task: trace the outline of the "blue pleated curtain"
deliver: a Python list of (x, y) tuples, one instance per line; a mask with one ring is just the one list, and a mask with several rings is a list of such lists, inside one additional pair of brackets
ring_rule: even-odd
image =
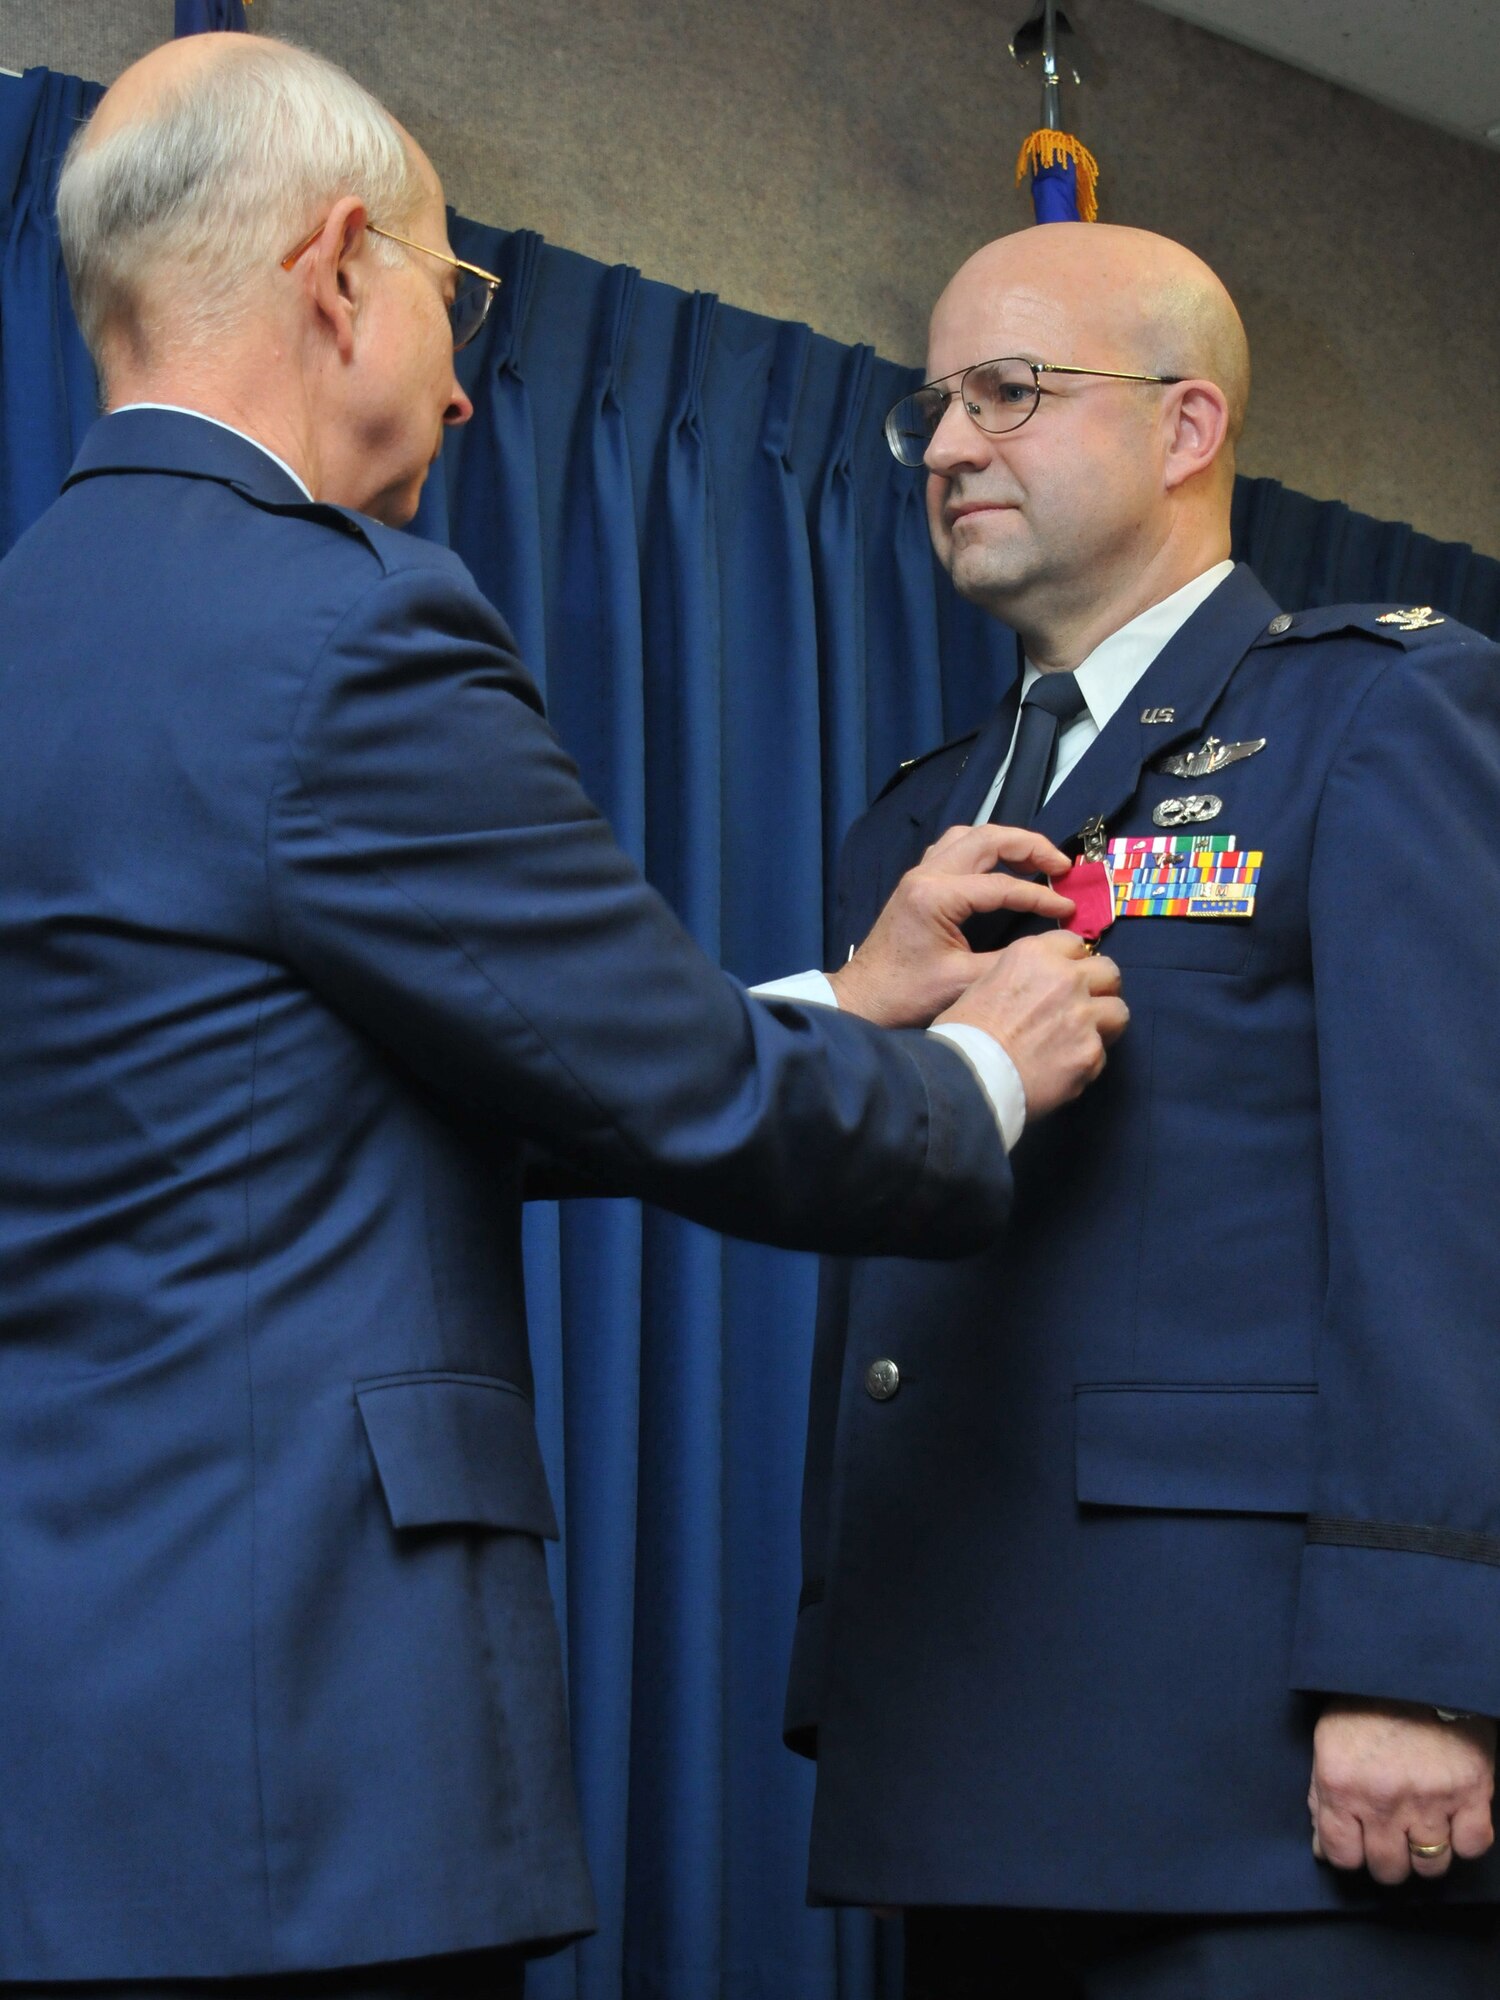
[[(1009, 636), (955, 597), (928, 552), (920, 481), (894, 466), (880, 436), (880, 416), (913, 376), (872, 354), (544, 244), (454, 218), (455, 248), (507, 280), (483, 336), (461, 359), (476, 415), (449, 443), (416, 525), (457, 548), (517, 634), (557, 726), (621, 839), (715, 957), (749, 980), (819, 963), (832, 861), (845, 826), (901, 758), (973, 723), (987, 711), (1014, 654)], [(860, 1913), (808, 1912), (802, 1900), (811, 1772), (779, 1747), (781, 1688), (798, 1587), (796, 1517), (814, 1279), (810, 1260), (732, 1243), (630, 1203), (574, 1202), (527, 1212), (528, 1279), (544, 1446), (565, 1527), (552, 1578), (567, 1644), (577, 1776), (602, 1919), (598, 1937), (534, 1969), (529, 1993), (555, 2000), (891, 2000), (897, 1953), (885, 1929)], [(0, 551), (48, 504), (94, 411), (94, 382), (68, 309), (52, 216), (58, 158), (97, 88), (38, 69), (0, 87)], [(1288, 607), (1371, 597), (1428, 603), (1500, 637), (1500, 564), (1255, 479), (1236, 488), (1235, 545)]]

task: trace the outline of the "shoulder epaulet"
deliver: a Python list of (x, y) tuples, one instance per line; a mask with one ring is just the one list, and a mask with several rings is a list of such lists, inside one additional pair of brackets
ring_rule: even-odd
[(1327, 606), (1291, 613), (1282, 612), (1272, 619), (1259, 644), (1292, 643), (1354, 633), (1410, 651), (1426, 644), (1474, 637), (1469, 628), (1429, 605), (1391, 606), (1377, 603)]
[(910, 775), (944, 753), (972, 741), (978, 734), (977, 730), (972, 730), (903, 762), (874, 795), (871, 804), (878, 803), (905, 781)]

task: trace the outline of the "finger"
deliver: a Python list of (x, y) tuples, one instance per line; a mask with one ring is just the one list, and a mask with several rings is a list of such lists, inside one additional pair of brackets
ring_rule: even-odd
[(1335, 1811), (1321, 1803), (1314, 1819), (1315, 1852), (1330, 1865), (1345, 1870), (1357, 1869), (1364, 1864), (1365, 1856), (1364, 1832), (1358, 1820), (1349, 1815)]
[(1489, 1850), (1495, 1838), (1490, 1806), (1485, 1801), (1461, 1806), (1453, 1813), (1450, 1836), (1456, 1857), (1466, 1860), (1475, 1859)]
[(977, 829), (969, 824), (959, 823), (948, 827), (923, 853), (923, 864), (934, 857), (947, 853), (956, 843), (968, 840), (972, 844), (971, 836), (984, 829)]
[(1057, 930), (1019, 940), (1005, 948), (1012, 951), (1042, 953), (1062, 958), (1085, 958), (1090, 956), (1084, 940), (1073, 932)]
[[(1426, 1878), (1436, 1878), (1446, 1873), (1451, 1865), (1454, 1853), (1449, 1825), (1429, 1819), (1409, 1826), (1405, 1829), (1411, 1872)], [(1435, 1853), (1418, 1851), (1424, 1849), (1437, 1849)]]
[(1025, 829), (1007, 828), (985, 824), (978, 826), (957, 826), (949, 828), (924, 853), (922, 865), (944, 873), (992, 872), (1002, 862), (1025, 873), (1061, 874), (1073, 865), (1069, 858), (1044, 837)]
[(1005, 909), (1061, 920), (1071, 916), (1075, 908), (1073, 901), (1045, 884), (1002, 873), (956, 875), (950, 889), (946, 884), (944, 893), (964, 900), (972, 911)]
[(1106, 998), (1096, 1002), (1094, 1019), (1096, 1029), (1105, 1047), (1112, 1046), (1124, 1034), (1130, 1019), (1129, 1009), (1123, 1001), (1115, 998)]
[(1042, 835), (1030, 829), (1000, 826), (990, 826), (977, 830), (992, 835), (992, 845), (997, 860), (1002, 860), (1009, 866), (1050, 874), (1062, 874), (1074, 865), (1071, 859)]
[(1313, 1854), (1315, 1859), (1321, 1862), (1327, 1860), (1325, 1855), (1316, 1825), (1314, 1825), (1311, 1840)]
[(1366, 1867), (1375, 1880), (1385, 1886), (1393, 1886), (1405, 1880), (1412, 1870), (1413, 1861), (1405, 1831), (1393, 1821), (1371, 1821), (1364, 1823), (1363, 1834)]
[(1091, 958), (1087, 972), (1089, 992), (1096, 995), (1118, 994), (1121, 989), (1121, 975), (1119, 965), (1107, 955), (1099, 954)]

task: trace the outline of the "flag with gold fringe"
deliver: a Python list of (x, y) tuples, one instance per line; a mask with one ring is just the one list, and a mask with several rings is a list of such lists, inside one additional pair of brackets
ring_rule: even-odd
[(1036, 222), (1077, 221), (1094, 222), (1098, 215), (1097, 193), (1098, 167), (1094, 156), (1080, 140), (1068, 133), (1044, 128), (1031, 133), (1022, 144), (1016, 167), (1016, 185), (1020, 185), (1029, 170), (1032, 177), (1032, 196)]

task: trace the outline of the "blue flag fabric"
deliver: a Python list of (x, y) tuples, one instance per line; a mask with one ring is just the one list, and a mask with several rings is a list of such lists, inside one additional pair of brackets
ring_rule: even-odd
[(1097, 194), (1098, 164), (1087, 148), (1073, 135), (1047, 127), (1031, 133), (1021, 146), (1016, 169), (1017, 186), (1031, 172), (1035, 222), (1096, 221), (1098, 213)]
[(247, 31), (245, 0), (175, 0), (174, 36), (179, 37), (209, 31)]
[(1077, 169), (1073, 162), (1069, 161), (1038, 169), (1032, 178), (1032, 194), (1036, 223), (1080, 220), (1077, 185)]

